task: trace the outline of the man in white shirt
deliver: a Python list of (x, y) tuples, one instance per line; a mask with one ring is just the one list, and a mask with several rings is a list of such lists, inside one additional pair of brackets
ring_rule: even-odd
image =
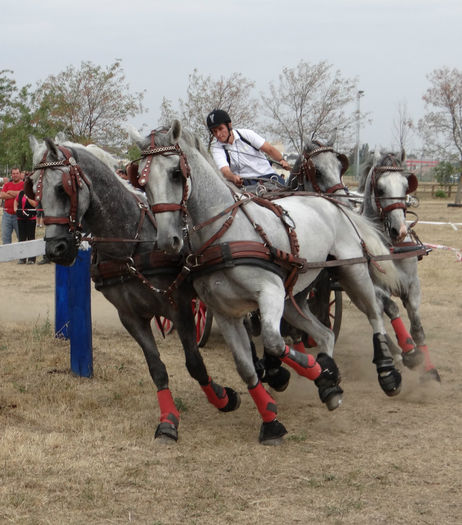
[(290, 166), (283, 158), (279, 150), (267, 142), (254, 131), (246, 129), (233, 129), (231, 119), (226, 111), (219, 109), (212, 111), (207, 117), (207, 126), (215, 139), (211, 145), (211, 152), (216, 164), (226, 179), (232, 182), (238, 187), (252, 185), (261, 180), (276, 178), (280, 183), (284, 185), (284, 178), (275, 173), (265, 154), (280, 164), (283, 169), (290, 170)]

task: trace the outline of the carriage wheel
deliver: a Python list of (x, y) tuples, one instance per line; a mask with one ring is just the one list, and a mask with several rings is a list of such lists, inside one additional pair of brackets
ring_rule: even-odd
[[(156, 327), (158, 331), (162, 334), (162, 330), (165, 335), (165, 336), (170, 334), (173, 331), (174, 327), (172, 321), (162, 316), (160, 316), (158, 322), (158, 318), (154, 318), (154, 322)], [(159, 322), (160, 320), (160, 324), (159, 326)]]
[(343, 300), (342, 295), (342, 291), (338, 289), (331, 289), (331, 292), (329, 304), (329, 311), (330, 327), (334, 333), (335, 337), (336, 342), (340, 331), (341, 324), (342, 318), (342, 302)]
[(213, 316), (212, 312), (208, 309), (204, 303), (198, 299), (193, 299), (192, 304), (196, 328), (196, 338), (198, 346), (201, 347), (205, 346), (210, 335), (213, 321)]
[[(338, 283), (331, 281), (327, 273), (320, 278), (324, 280), (319, 282), (316, 291), (311, 291), (308, 297), (308, 302), (312, 312), (321, 322), (332, 330), (336, 341), (339, 335), (342, 317), (342, 290)], [(312, 347), (315, 343), (307, 334), (303, 339), (305, 346)]]

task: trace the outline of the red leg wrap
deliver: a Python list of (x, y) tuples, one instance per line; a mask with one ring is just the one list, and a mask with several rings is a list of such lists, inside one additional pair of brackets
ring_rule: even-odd
[(217, 408), (220, 409), (225, 407), (228, 403), (229, 399), (225, 388), (217, 384), (209, 377), (209, 383), (204, 386), (200, 386), (205, 393), (209, 402)]
[(418, 349), (421, 350), (424, 356), (425, 370), (428, 371), (434, 369), (435, 367), (432, 362), (430, 358), (428, 347), (427, 345), (418, 345)]
[(415, 344), (411, 336), (405, 326), (401, 318), (397, 317), (391, 321), (391, 323), (396, 335), (398, 343), (403, 352), (409, 352), (415, 348)]
[(160, 422), (167, 422), (173, 424), (177, 429), (179, 425), (180, 414), (175, 405), (170, 391), (167, 387), (167, 389), (161, 390), (157, 392), (158, 401), (161, 415), (160, 418)]
[(282, 362), (283, 362), (292, 368), (300, 375), (312, 380), (317, 379), (321, 373), (321, 367), (312, 354), (303, 354), (287, 346), (281, 358)]
[(293, 344), (293, 348), (297, 351), (306, 354), (307, 352), (304, 345), (302, 341), (300, 341), (298, 342)]
[(259, 381), (255, 387), (249, 388), (249, 392), (255, 403), (260, 414), (261, 414), (262, 418), (265, 423), (272, 422), (276, 417), (277, 413), (277, 409), (276, 402), (264, 388), (260, 381)]
[(308, 336), (308, 348), (316, 347), (317, 345), (316, 341), (310, 336)]

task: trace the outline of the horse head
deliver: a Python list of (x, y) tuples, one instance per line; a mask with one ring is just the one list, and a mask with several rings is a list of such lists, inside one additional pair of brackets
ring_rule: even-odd
[(182, 129), (179, 121), (175, 120), (170, 129), (163, 128), (151, 131), (148, 137), (143, 138), (132, 130), (131, 136), (141, 150), (141, 156), (137, 176), (137, 184), (144, 187), (152, 211), (155, 215), (158, 226), (158, 235), (157, 242), (160, 249), (173, 254), (179, 253), (183, 247), (183, 230), (186, 220), (186, 205), (190, 192), (190, 172), (188, 162), (180, 144), (182, 136)]
[(32, 136), (29, 142), (33, 153), (34, 171), (27, 180), (25, 184), (25, 191), (41, 203), (44, 213), (46, 252), (47, 257), (54, 262), (63, 265), (71, 265), (76, 258), (80, 237), (80, 226), (82, 217), (90, 205), (90, 183), (78, 165), (78, 159), (75, 152), (68, 148), (57, 145), (53, 140), (48, 139), (40, 143)]
[(407, 172), (403, 164), (404, 154), (399, 157), (392, 153), (382, 153), (380, 157), (375, 154), (375, 162), (370, 171), (366, 185), (365, 198), (367, 194), (368, 203), (365, 209), (374, 210), (376, 216), (381, 218), (386, 231), (394, 243), (402, 241), (406, 237), (408, 230), (406, 223), (406, 196), (417, 189), (418, 182), (414, 173)]
[(335, 194), (333, 193), (347, 194), (347, 190), (342, 181), (342, 177), (348, 167), (348, 160), (346, 156), (335, 151), (331, 143), (323, 144), (315, 140), (311, 140), (306, 144), (302, 153), (297, 159), (292, 170), (289, 181), (289, 185), (293, 187), (301, 187), (306, 191), (313, 191), (319, 193)]

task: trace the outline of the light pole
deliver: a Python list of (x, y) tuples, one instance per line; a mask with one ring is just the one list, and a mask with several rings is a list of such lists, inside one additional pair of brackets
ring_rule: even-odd
[(359, 153), (360, 147), (360, 98), (364, 95), (364, 91), (360, 90), (357, 93), (357, 119), (356, 142), (356, 180), (359, 181), (359, 169), (360, 157)]

